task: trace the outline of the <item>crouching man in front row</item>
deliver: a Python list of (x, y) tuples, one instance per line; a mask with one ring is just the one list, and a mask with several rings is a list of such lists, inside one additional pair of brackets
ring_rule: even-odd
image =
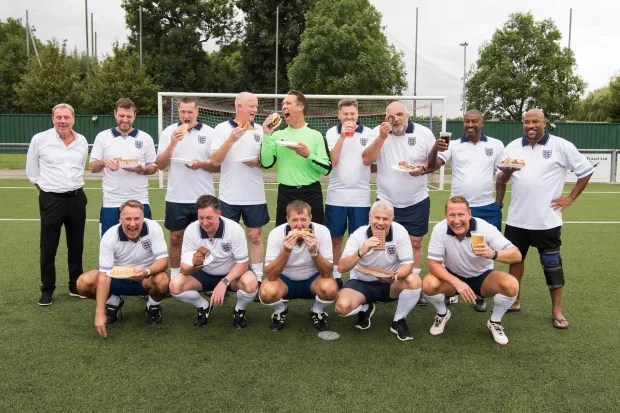
[(332, 276), (333, 266), (332, 242), (329, 230), (323, 225), (311, 222), (311, 206), (305, 202), (296, 200), (287, 205), (286, 210), (287, 223), (278, 226), (269, 233), (266, 251), (264, 273), (266, 277), (262, 282), (259, 295), (262, 303), (273, 308), (272, 318), (270, 328), (274, 331), (282, 330), (287, 319), (288, 309), (284, 300), (301, 298), (314, 300), (310, 313), (314, 327), (321, 332), (329, 329), (325, 308), (334, 301), (338, 292), (338, 284)]
[(509, 343), (501, 322), (503, 316), (516, 299), (519, 289), (517, 279), (505, 272), (494, 270), (493, 260), (509, 264), (521, 261), (521, 254), (517, 248), (499, 232), (497, 228), (481, 219), (472, 217), (468, 202), (463, 196), (453, 196), (447, 202), (445, 208), (445, 219), (434, 227), (428, 249), (428, 266), (430, 273), (423, 280), (423, 291), (437, 311), (430, 333), (435, 336), (443, 334), (445, 326), (452, 314), (445, 304), (445, 296), (459, 294), (465, 302), (474, 303), (477, 296), (484, 297), (494, 297), (494, 306), (491, 316), (486, 325), (494, 340), (501, 345)]
[[(110, 228), (103, 236), (100, 242), (99, 269), (86, 272), (77, 279), (77, 287), (80, 294), (96, 299), (95, 326), (98, 334), (103, 337), (107, 336), (106, 325), (116, 322), (118, 314), (124, 303), (122, 296), (134, 296), (149, 295), (146, 303), (147, 323), (152, 324), (160, 323), (162, 317), (160, 303), (168, 293), (169, 278), (166, 272), (168, 265), (168, 253), (162, 228), (157, 222), (144, 218), (144, 207), (138, 200), (128, 200), (120, 206), (120, 223)], [(115, 266), (128, 267), (121, 271), (112, 271)], [(120, 296), (117, 302), (109, 302), (109, 297)]]
[(422, 282), (419, 276), (413, 272), (413, 255), (409, 235), (403, 226), (393, 221), (394, 217), (394, 208), (388, 201), (378, 200), (371, 206), (369, 217), (370, 225), (360, 227), (351, 235), (346, 244), (344, 253), (338, 265), (341, 272), (350, 271), (350, 277), (339, 294), (335, 304), (336, 312), (342, 316), (358, 315), (356, 328), (364, 330), (371, 326), (371, 318), (375, 311), (375, 301), (386, 302), (398, 300), (397, 306), (390, 329), (402, 341), (410, 341), (413, 337), (406, 322), (406, 317), (415, 306), (420, 298)]

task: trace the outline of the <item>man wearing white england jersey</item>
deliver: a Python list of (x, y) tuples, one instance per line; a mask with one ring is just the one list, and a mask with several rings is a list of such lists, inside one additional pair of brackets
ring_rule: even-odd
[[(256, 276), (253, 272), (248, 270), (248, 249), (244, 231), (239, 224), (222, 216), (218, 199), (211, 195), (202, 195), (196, 202), (198, 220), (189, 225), (185, 231), (182, 250), (181, 273), (173, 277), (170, 283), (171, 294), (180, 301), (194, 305), (197, 309), (197, 318), (194, 325), (201, 326), (206, 324), (212, 309), (222, 305), (227, 290), (236, 291), (237, 302), (233, 312), (233, 327), (240, 329), (248, 325), (245, 313), (246, 307), (255, 297), (258, 287)], [(209, 302), (199, 294), (204, 291), (213, 291)]]
[[(422, 283), (419, 275), (412, 273), (413, 264), (411, 244), (406, 229), (400, 224), (393, 222), (394, 212), (392, 205), (382, 199), (372, 205), (369, 218), (371, 224), (360, 227), (349, 238), (339, 265), (343, 271), (350, 271), (350, 279), (340, 292), (335, 304), (336, 312), (342, 316), (358, 315), (357, 328), (364, 330), (371, 326), (371, 318), (375, 311), (375, 301), (386, 302), (398, 300), (397, 306), (390, 329), (402, 342), (413, 339), (406, 322), (406, 317), (415, 306), (420, 297)], [(381, 233), (381, 237), (374, 235)], [(372, 270), (374, 275), (368, 273)]]
[(168, 176), (166, 196), (165, 228), (170, 231), (170, 254), (171, 276), (177, 275), (180, 271), (180, 260), (184, 229), (197, 219), (195, 203), (199, 196), (207, 194), (215, 195), (212, 173), (220, 170), (211, 165), (209, 158), (214, 132), (212, 128), (203, 123), (198, 121), (198, 103), (191, 97), (181, 98), (178, 109), (179, 121), (169, 126), (162, 132), (160, 137), (156, 162), (160, 170), (168, 169)]
[(466, 302), (473, 303), (477, 297), (494, 297), (495, 304), (491, 316), (486, 325), (494, 340), (501, 345), (506, 345), (508, 340), (501, 322), (503, 316), (515, 300), (519, 289), (517, 280), (508, 273), (494, 269), (493, 261), (511, 264), (520, 261), (521, 257), (519, 250), (492, 225), (482, 219), (472, 217), (468, 202), (463, 196), (453, 196), (447, 202), (445, 208), (445, 219), (438, 223), (433, 229), (428, 249), (428, 260), (429, 274), (423, 278), (423, 292), (437, 311), (434, 322), (430, 329), (430, 333), (435, 336), (443, 334), (446, 325), (452, 314), (445, 305), (445, 296), (457, 294)]
[[(507, 157), (522, 160), (525, 164), (522, 169), (501, 167), (497, 177), (497, 182), (506, 183), (512, 179), (512, 195), (506, 223), (505, 236), (519, 248), (523, 260), (511, 265), (509, 271), (520, 282), (524, 272), (524, 262), (530, 245), (537, 248), (551, 297), (552, 307), (552, 325), (557, 329), (568, 329), (568, 322), (564, 317), (561, 304), (562, 290), (565, 281), (560, 252), (562, 219), (562, 211), (574, 202), (587, 185), (594, 169), (585, 156), (578, 151), (574, 144), (562, 138), (548, 134), (545, 130), (546, 122), (544, 114), (540, 109), (531, 109), (524, 115), (523, 124), (524, 136), (508, 144), (506, 148)], [(578, 179), (568, 195), (561, 195), (568, 170), (574, 172)], [(520, 311), (520, 298), (511, 307), (512, 311)]]
[[(334, 263), (338, 263), (342, 255), (342, 245), (344, 234), (346, 230), (351, 234), (360, 226), (368, 224), (368, 216), (370, 209), (370, 180), (371, 172), (370, 167), (363, 164), (362, 159), (362, 153), (372, 140), (373, 133), (371, 129), (364, 126), (358, 122), (358, 103), (356, 99), (346, 98), (338, 101), (338, 117), (342, 124), (330, 128), (326, 133), (326, 139), (332, 162), (332, 169), (326, 195), (325, 216), (325, 222), (331, 233)], [(341, 274), (336, 264), (333, 273), (340, 289), (342, 287)]]
[[(96, 299), (95, 326), (99, 335), (107, 337), (106, 325), (114, 323), (124, 303), (123, 297), (114, 303), (110, 303), (108, 297), (111, 293), (115, 297), (132, 295), (136, 296), (149, 295), (146, 303), (147, 323), (156, 324), (162, 320), (160, 303), (168, 293), (169, 278), (166, 272), (168, 265), (168, 254), (162, 227), (155, 221), (145, 219), (143, 206), (138, 200), (128, 200), (120, 206), (120, 223), (110, 228), (103, 236), (100, 242), (99, 269), (86, 272), (79, 277), (77, 287), (81, 294)], [(111, 278), (110, 273), (114, 266), (127, 266), (136, 269), (130, 278), (123, 279)]]
[[(115, 103), (114, 116), (117, 123), (116, 127), (100, 132), (96, 137), (90, 155), (89, 167), (91, 172), (97, 173), (103, 171), (103, 203), (100, 213), (100, 237), (112, 226), (118, 224), (120, 215), (119, 206), (129, 199), (138, 200), (144, 207), (144, 217), (151, 219), (151, 212), (149, 203), (147, 175), (152, 175), (158, 170), (155, 161), (156, 154), (153, 138), (147, 133), (132, 126), (136, 115), (136, 105), (129, 99), (121, 98)], [(124, 164), (130, 160), (137, 164)]]
[[(502, 220), (501, 203), (495, 199), (503, 199), (506, 184), (496, 183), (495, 178), (496, 165), (505, 158), (504, 153), (504, 146), (501, 141), (483, 134), (484, 118), (480, 111), (473, 109), (467, 111), (464, 116), (464, 134), (460, 139), (451, 141), (448, 145), (443, 139), (437, 139), (435, 144), (429, 155), (428, 160), (429, 171), (434, 171), (450, 161), (452, 168), (451, 196), (462, 195), (469, 203), (472, 216), (483, 219), (493, 225), (501, 232)], [(478, 298), (474, 307), (477, 311), (482, 312), (486, 311), (486, 304), (483, 299)], [(497, 186), (497, 195), (494, 195), (494, 186)]]
[[(363, 153), (363, 161), (366, 166), (377, 163), (377, 198), (388, 201), (394, 208), (394, 221), (403, 225), (409, 234), (413, 250), (414, 273), (420, 276), (423, 251), (423, 237), (428, 231), (430, 204), (425, 173), (427, 166), (426, 160), (435, 142), (435, 138), (431, 130), (421, 125), (411, 122), (406, 108), (401, 102), (393, 102), (386, 107), (386, 121), (374, 129), (376, 137), (373, 142)], [(414, 168), (406, 171), (398, 168), (399, 162), (405, 162)]]
[(264, 248), (262, 238), (262, 227), (268, 223), (270, 219), (267, 206), (261, 166), (259, 159), (262, 136), (262, 126), (254, 123), (254, 118), (258, 110), (258, 100), (255, 95), (248, 92), (242, 92), (235, 99), (236, 118), (218, 124), (215, 128), (215, 134), (210, 159), (212, 164), (221, 168), (219, 192), (220, 206), (223, 216), (237, 222), (243, 219), (250, 244), (250, 252), (251, 268), (257, 276), (259, 283), (262, 279)]
[(308, 203), (298, 200), (287, 204), (286, 215), (287, 222), (276, 227), (269, 233), (265, 258), (265, 276), (259, 293), (261, 302), (274, 309), (270, 328), (274, 331), (281, 330), (284, 326), (289, 312), (284, 300), (297, 299), (315, 299), (310, 311), (312, 323), (317, 330), (324, 331), (329, 328), (325, 308), (335, 300), (339, 288), (332, 276), (333, 271), (331, 238), (327, 227), (312, 221), (311, 208)]

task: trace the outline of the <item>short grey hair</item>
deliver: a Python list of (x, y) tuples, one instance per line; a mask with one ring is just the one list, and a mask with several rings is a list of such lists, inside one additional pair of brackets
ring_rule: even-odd
[(56, 105), (55, 105), (52, 110), (52, 115), (54, 116), (55, 111), (58, 109), (68, 109), (71, 113), (72, 116), (75, 116), (75, 112), (73, 107), (70, 105), (66, 103), (60, 103)]
[(380, 209), (381, 210), (385, 210), (389, 211), (392, 217), (394, 216), (394, 208), (390, 202), (383, 200), (378, 200), (372, 204), (370, 211), (370, 214), (373, 214), (376, 210)]

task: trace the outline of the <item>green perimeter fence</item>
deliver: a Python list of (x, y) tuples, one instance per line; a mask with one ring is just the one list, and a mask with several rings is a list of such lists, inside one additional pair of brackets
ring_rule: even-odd
[[(572, 142), (580, 149), (620, 149), (620, 123), (611, 123), (559, 122), (552, 125), (548, 123), (548, 130), (553, 134), (566, 138)], [(25, 153), (33, 135), (52, 127), (51, 114), (40, 115), (36, 114), (0, 114), (0, 153)], [(91, 145), (97, 133), (108, 128), (115, 126), (115, 121), (113, 115), (76, 115), (76, 119), (74, 129), (85, 136)], [(493, 122), (489, 121), (484, 124), (484, 134), (499, 139), (506, 144), (522, 134), (522, 126), (520, 122)], [(136, 127), (147, 132), (158, 142), (157, 121), (157, 116), (138, 116), (135, 121)], [(447, 130), (459, 137), (463, 132), (462, 121), (447, 121)], [(165, 120), (163, 124), (168, 124), (170, 120)], [(376, 125), (367, 125), (372, 127)]]

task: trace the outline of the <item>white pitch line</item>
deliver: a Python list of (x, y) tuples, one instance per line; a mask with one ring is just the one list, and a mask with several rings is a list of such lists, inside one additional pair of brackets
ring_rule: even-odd
[[(586, 224), (590, 225), (607, 224), (620, 224), (620, 221), (564, 221), (564, 224)], [(0, 222), (38, 222), (41, 220), (38, 218), (26, 218), (22, 219), (16, 218), (0, 218)], [(100, 221), (97, 219), (86, 219), (86, 222), (94, 222), (98, 223)], [(439, 221), (429, 221), (429, 224), (435, 224)], [(163, 223), (165, 220), (155, 220), (155, 221)], [(275, 223), (275, 220), (271, 220), (270, 223)]]

